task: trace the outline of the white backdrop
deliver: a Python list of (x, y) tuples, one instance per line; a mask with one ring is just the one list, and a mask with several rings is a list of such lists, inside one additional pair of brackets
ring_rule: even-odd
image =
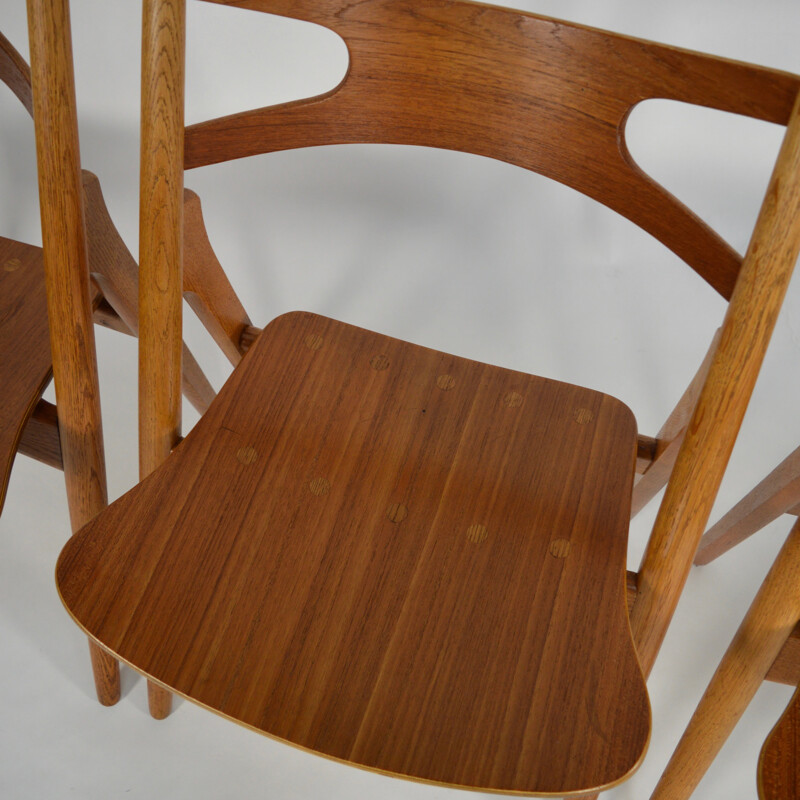
[[(635, 411), (641, 431), (653, 436), (699, 364), (725, 305), (691, 270), (631, 224), (571, 191), (537, 176), (481, 158), (414, 148), (347, 146), (264, 156), (187, 174), (186, 184), (202, 196), (211, 241), (257, 325), (288, 309), (304, 308), (450, 352), (581, 384), (617, 395)], [(59, 604), (52, 578), (56, 556), (69, 532), (62, 475), (21, 457), (15, 467), (0, 527), (0, 793), (4, 797), (107, 797), (440, 798), (455, 793), (346, 768), (265, 739), (181, 701), (167, 722), (157, 723), (147, 717), (144, 683), (126, 670), (121, 703), (105, 710), (94, 701), (85, 641)], [(310, 25), (191, 1), (189, 11), (187, 121), (314, 94), (334, 86), (346, 70), (346, 49), (333, 33)], [(640, 164), (743, 250), (781, 138), (776, 126), (653, 100), (635, 110), (628, 129), (631, 151)], [(786, 516), (710, 567), (694, 570), (650, 683), (655, 729), (646, 763), (632, 780), (607, 797), (647, 798), (697, 701), (791, 524)], [(139, 3), (132, 0), (72, 0), (83, 165), (99, 175), (112, 216), (135, 255), (137, 242)], [(794, 0), (655, 3), (649, 0), (524, 0), (519, 7), (637, 36), (797, 72), (800, 4)], [(800, 442), (800, 417), (797, 413), (800, 280), (792, 286), (711, 521), (714, 521)], [(98, 334), (110, 492), (114, 498), (136, 482), (135, 342), (102, 329)], [(0, 87), (0, 235), (40, 243), (32, 124), (11, 93)], [(755, 797), (755, 761), (761, 744), (791, 695), (788, 688), (766, 683), (695, 796), (706, 799)], [(1, 0), (0, 29), (27, 55), (24, 0)], [(228, 368), (200, 328), (190, 322), (187, 338), (218, 387)], [(656, 510), (656, 501), (633, 521), (630, 566), (635, 569)], [(187, 429), (196, 417), (186, 408)]]

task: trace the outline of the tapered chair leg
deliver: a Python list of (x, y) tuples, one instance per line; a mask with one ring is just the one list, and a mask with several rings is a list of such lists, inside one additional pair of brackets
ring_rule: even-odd
[(172, 709), (172, 694), (167, 690), (155, 683), (148, 681), (148, 703), (150, 714), (154, 719), (161, 720), (169, 716)]
[(766, 676), (772, 664), (800, 617), (800, 521), (793, 528), (710, 683), (650, 800), (685, 800), (690, 797), (732, 731)]
[(90, 656), (98, 701), (103, 705), (108, 706), (116, 704), (120, 697), (120, 673), (118, 661), (93, 642), (89, 641)]
[[(54, 381), (58, 400), (59, 431), (71, 525), (73, 534), (108, 505), (91, 301), (89, 294), (87, 247), (80, 175), (80, 165), (68, 2), (64, 0), (27, 0), (42, 236)], [(90, 642), (90, 651), (98, 697), (104, 705), (114, 704), (119, 697), (119, 669), (115, 660)]]

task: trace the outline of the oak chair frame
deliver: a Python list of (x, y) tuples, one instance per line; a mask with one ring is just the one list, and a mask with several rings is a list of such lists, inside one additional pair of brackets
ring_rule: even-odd
[[(412, 122), (426, 113), (381, 64), (400, 54), (420, 56), (413, 32), (405, 36), (402, 4), (368, 3), (344, 13), (338, 2), (319, 3), (313, 13), (302, 3), (256, 0), (228, 4), (320, 22), (343, 36), (351, 53), (350, 72), (339, 87), (322, 97), (236, 115), (187, 128), (183, 127), (183, 76), (185, 3), (181, 0), (145, 0), (144, 35), (140, 258), (140, 469), (143, 479), (165, 461), (180, 440), (181, 306), (183, 287), (183, 170), (232, 158), (313, 144), (375, 141), (417, 144), (474, 152), (514, 163), (564, 182), (627, 216), (672, 249), (731, 301), (715, 348), (691, 415), (633, 591), (630, 622), (642, 669), (649, 674), (681, 593), (738, 431), (800, 246), (800, 159), (800, 108), (795, 102), (800, 83), (797, 77), (520, 13), (469, 4), (429, 3), (426, 8), (429, 35), (441, 24), (438, 13), (471, 24), (477, 20), (493, 35), (511, 34), (506, 22), (538, 40), (550, 66), (568, 60), (580, 84), (554, 77), (554, 85), (541, 87), (554, 115), (523, 119), (527, 141), (500, 139), (493, 127), (499, 113), (513, 115), (523, 104), (502, 102), (497, 107), (487, 95), (467, 110), (456, 106), (410, 65), (445, 124), (418, 137)], [(624, 146), (624, 123), (634, 104), (653, 96), (683, 100), (789, 125), (789, 129), (746, 256), (742, 259), (696, 217), (637, 169)], [(361, 41), (361, 28), (394, 14), (399, 33), (397, 41)], [(359, 90), (377, 73), (388, 91), (377, 104), (364, 99)], [(65, 23), (35, 0), (28, 2), (48, 24), (54, 40)], [(165, 713), (169, 703), (165, 689), (152, 685), (150, 700), (155, 716)], [(246, 319), (240, 319), (233, 343), (241, 346), (254, 332)], [(484, 126), (480, 147), (462, 137), (467, 124)], [(496, 51), (514, 62), (519, 42)], [(634, 61), (639, 68), (622, 74), (614, 65)], [(41, 51), (42, 69), (59, 53)], [(560, 141), (567, 157), (552, 152), (550, 141)], [(578, 148), (585, 161), (568, 158), (570, 148)], [(236, 129), (258, 134), (234, 140)], [(509, 88), (502, 84), (492, 87), (498, 97)], [(449, 77), (447, 64), (437, 66)]]
[[(59, 417), (59, 408), (41, 398), (52, 377), (50, 350), (59, 348), (56, 343), (45, 344), (49, 338), (45, 293), (46, 283), (40, 249), (7, 240), (9, 246), (21, 251), (22, 259), (13, 259), (6, 266), (16, 272), (20, 263), (31, 296), (3, 298), (7, 302), (21, 302), (13, 316), (26, 324), (31, 339), (17, 343), (33, 367), (29, 371), (35, 380), (17, 388), (14, 375), (8, 375), (7, 391), (15, 394), (15, 409), (21, 400), (20, 415), (9, 414), (3, 420), (4, 461), (0, 475), (0, 511), (16, 451), (65, 472), (68, 488), (68, 500), (73, 530), (79, 529), (92, 509), (99, 508), (106, 490), (102, 456), (102, 430), (94, 427), (94, 400), (89, 406), (91, 412), (83, 452), (65, 459), (61, 436), (65, 423), (64, 412)], [(79, 195), (85, 224), (85, 254), (76, 252), (74, 258), (85, 260), (90, 315), (94, 323), (134, 337), (138, 334), (138, 267), (112, 222), (96, 176), (77, 165), (80, 183)], [(206, 301), (215, 312), (206, 314), (205, 325), (219, 328), (225, 306), (238, 302), (224, 276), (219, 277), (220, 268), (209, 248), (202, 248), (204, 232), (198, 197), (187, 191), (185, 201), (194, 240), (198, 242), (186, 276), (202, 272), (204, 286), (212, 285), (218, 293)], [(34, 113), (34, 97), (30, 67), (8, 40), (0, 33), (0, 80), (11, 89), (32, 117)], [(187, 346), (182, 344), (182, 392), (200, 414), (207, 410), (216, 393)], [(119, 698), (118, 668), (92, 646), (92, 655), (98, 699), (108, 706)], [(81, 389), (65, 382), (63, 365), (56, 380), (58, 396)], [(97, 471), (95, 476), (80, 477), (81, 470)], [(78, 153), (70, 148), (67, 154), (69, 164)], [(70, 439), (66, 449), (75, 447)]]
[[(138, 267), (111, 220), (96, 176), (85, 170), (80, 172), (87, 231), (88, 267), (91, 278), (90, 291), (94, 323), (134, 337), (138, 330), (137, 308), (138, 296)], [(14, 453), (18, 451), (51, 466), (63, 469), (56, 408), (51, 403), (30, 396), (30, 406), (25, 417), (4, 419), (4, 429), (10, 432), (9, 463), (4, 465), (0, 495), (1, 510)], [(30, 67), (10, 42), (0, 32), (0, 80), (9, 87), (33, 117), (33, 100)], [(216, 395), (190, 351), (184, 346), (182, 391), (199, 413), (203, 413)], [(45, 330), (46, 314), (33, 314), (35, 303), (31, 302), (30, 324)], [(49, 363), (42, 371), (38, 395), (42, 394), (51, 378)], [(44, 276), (32, 276), (44, 298)], [(187, 196), (187, 203), (198, 204), (196, 196)], [(198, 261), (205, 269), (206, 255), (202, 254)], [(196, 225), (202, 226), (202, 219), (195, 214)], [(29, 247), (29, 253), (39, 252), (39, 248)]]

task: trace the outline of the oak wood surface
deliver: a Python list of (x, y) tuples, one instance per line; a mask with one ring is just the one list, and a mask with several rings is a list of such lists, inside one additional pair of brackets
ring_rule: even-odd
[[(138, 336), (138, 266), (118, 232), (108, 212), (97, 177), (90, 172), (83, 170), (82, 178), (86, 210), (87, 234), (89, 264), (92, 277), (102, 291), (104, 298), (119, 316), (130, 333)], [(215, 395), (214, 390), (188, 347), (182, 343), (182, 392), (200, 414), (204, 413)]]
[[(71, 526), (76, 531), (107, 506), (107, 491), (84, 219), (68, 0), (27, 0), (40, 207), (51, 352), (60, 423), (59, 430)], [(120, 692), (118, 664), (90, 641), (90, 650), (98, 699), (106, 706), (117, 702)]]
[(685, 800), (691, 795), (759, 688), (776, 656), (800, 618), (800, 521), (791, 531), (714, 675), (650, 800)]
[(668, 47), (519, 11), (445, 0), (376, 0), (354, 3), (343, 0), (210, 0), (315, 22), (338, 33), (348, 46), (349, 70), (339, 87), (320, 97), (247, 112), (190, 126), (186, 133), (186, 169), (264, 152), (325, 144), (375, 142), (433, 146), (492, 157), (539, 172), (566, 184), (611, 207), (656, 237), (694, 268), (721, 294), (729, 299), (742, 260), (719, 236), (637, 167), (627, 150), (624, 135), (626, 121), (633, 106), (650, 97), (680, 100), (786, 124), (800, 83), (797, 76)]
[[(143, 0), (142, 48), (139, 243), (140, 267), (139, 309), (140, 329), (139, 362), (139, 478), (145, 478), (167, 458), (181, 437), (180, 385), (182, 372), (183, 208), (184, 74), (185, 70), (185, 0)], [(150, 715), (161, 720), (171, 712), (171, 697), (160, 687), (152, 683), (147, 686)]]
[(631, 614), (631, 625), (645, 675), (650, 672), (675, 609), (711, 511), (800, 250), (800, 99), (798, 95), (723, 324), (709, 370), (684, 438), (639, 570), (637, 599)]
[(183, 94), (184, 90), (185, 0), (145, 0), (143, 19), (143, 54), (142, 69), (142, 125), (140, 155), (140, 272), (139, 305), (140, 342), (139, 353), (139, 441), (140, 477), (145, 477), (167, 457), (180, 436), (181, 416), (180, 404), (183, 234)]
[(307, 314), (281, 316), (266, 328), (207, 413), (160, 469), (67, 544), (57, 570), (61, 596), (81, 626), (123, 659), (171, 689), (254, 728), (320, 752), (368, 767), (438, 782), (503, 790), (566, 793), (617, 782), (637, 765), (649, 737), (649, 707), (627, 624), (625, 559), (627, 519), (636, 445), (635, 421), (623, 404), (596, 392), (467, 361)]
[(788, 707), (766, 740), (760, 754), (758, 769), (758, 780), (759, 800), (800, 800), (800, 688), (793, 696)]

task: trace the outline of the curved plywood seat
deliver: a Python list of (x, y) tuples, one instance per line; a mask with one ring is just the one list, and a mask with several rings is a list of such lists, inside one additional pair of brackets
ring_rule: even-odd
[(615, 784), (637, 767), (648, 742), (650, 717), (646, 691), (631, 640), (626, 610), (625, 555), (637, 436), (635, 420), (622, 403), (601, 393), (450, 356), (309, 314), (281, 316), (267, 327), (200, 422), (157, 471), (95, 519), (65, 545), (57, 570), (58, 587), (69, 611), (92, 638), (155, 681), (233, 720), (293, 744), (370, 769), (450, 785), (506, 792), (566, 793)]
[(800, 689), (794, 695), (788, 707), (765, 742), (760, 755), (758, 769), (759, 800), (800, 800)]
[(23, 430), (50, 379), (52, 372), (42, 254), (40, 248), (0, 237), (0, 409), (0, 511), (2, 507), (13, 462)]

